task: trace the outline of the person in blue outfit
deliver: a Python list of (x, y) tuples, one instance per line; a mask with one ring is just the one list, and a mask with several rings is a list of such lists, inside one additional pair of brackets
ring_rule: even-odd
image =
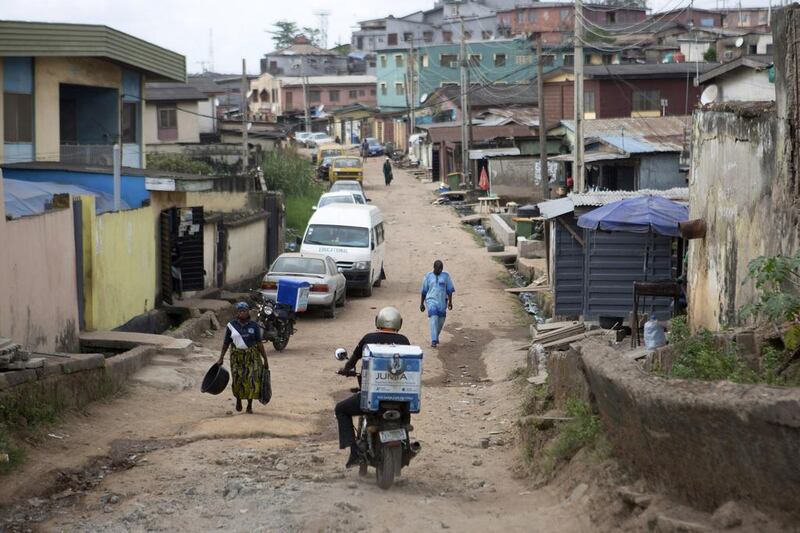
[(453, 283), (449, 274), (443, 271), (443, 264), (441, 260), (436, 260), (433, 265), (433, 271), (426, 274), (424, 278), (421, 290), (421, 298), (420, 311), (424, 313), (427, 309), (431, 333), (431, 346), (435, 348), (439, 343), (439, 337), (445, 322), (447, 310), (453, 310), (453, 295), (455, 291)]
[(228, 323), (221, 353), (217, 363), (222, 366), (227, 351), (231, 347), (231, 357), (232, 391), (236, 400), (235, 407), (237, 411), (242, 411), (242, 398), (247, 400), (246, 412), (251, 415), (253, 399), (260, 399), (263, 368), (269, 369), (267, 355), (262, 343), (261, 332), (257, 323), (251, 320), (249, 305), (245, 302), (239, 302), (236, 306), (236, 317)]

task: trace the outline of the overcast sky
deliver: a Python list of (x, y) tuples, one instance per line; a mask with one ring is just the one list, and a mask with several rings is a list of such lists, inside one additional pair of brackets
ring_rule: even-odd
[[(198, 72), (202, 70), (201, 62), (209, 61), (209, 30), (213, 30), (214, 69), (219, 72), (241, 72), (241, 59), (246, 58), (249, 73), (259, 73), (259, 58), (273, 49), (271, 37), (267, 32), (277, 20), (289, 20), (297, 22), (299, 26), (318, 26), (320, 18), (314, 14), (326, 8), (330, 13), (328, 20), (328, 45), (332, 46), (339, 42), (347, 43), (357, 21), (390, 15), (401, 16), (420, 9), (427, 9), (433, 6), (435, 0), (337, 0), (260, 0), (243, 2), (198, 0), (138, 0), (125, 2), (118, 0), (0, 0), (0, 19), (104, 24), (185, 55), (188, 72)], [(657, 10), (667, 7), (687, 6), (690, 0), (648, 0), (648, 6)], [(718, 0), (696, 0), (694, 6), (715, 8)], [(767, 5), (765, 0), (742, 1), (744, 5)], [(729, 7), (736, 6), (735, 0), (726, 0)]]

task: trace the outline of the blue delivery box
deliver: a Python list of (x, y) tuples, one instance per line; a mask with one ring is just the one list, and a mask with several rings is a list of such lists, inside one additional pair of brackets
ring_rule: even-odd
[(363, 411), (372, 412), (378, 412), (381, 401), (408, 402), (410, 413), (418, 413), (420, 409), (421, 380), (423, 352), (419, 346), (414, 346), (382, 344), (370, 344), (363, 348), (362, 359), (362, 374), (360, 403)]

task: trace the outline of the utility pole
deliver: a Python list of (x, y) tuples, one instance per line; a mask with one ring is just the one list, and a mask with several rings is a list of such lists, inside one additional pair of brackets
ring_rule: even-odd
[(574, 97), (575, 145), (573, 153), (573, 181), (575, 191), (581, 192), (585, 189), (584, 154), (584, 134), (583, 130), (584, 110), (584, 76), (583, 25), (582, 21), (583, 13), (583, 5), (582, 0), (575, 0), (575, 35), (574, 58)]
[(469, 176), (469, 137), (468, 126), (470, 122), (468, 99), (468, 77), (466, 49), (466, 44), (464, 32), (464, 23), (463, 16), (459, 16), (461, 37), (460, 46), (460, 67), (462, 124), (461, 138), (462, 144), (462, 171), (465, 183), (468, 182)]
[(411, 43), (408, 63), (410, 75), (409, 78), (409, 83), (408, 87), (410, 91), (410, 122), (409, 137), (414, 134), (415, 128), (415, 108), (416, 104), (415, 85), (415, 55), (414, 42), (412, 38)]
[(537, 40), (537, 99), (539, 111), (539, 126), (538, 130), (539, 138), (539, 148), (540, 174), (542, 182), (542, 197), (544, 200), (549, 199), (550, 195), (548, 166), (547, 137), (547, 131), (545, 107), (544, 87), (542, 53), (542, 38), (540, 33)]
[(303, 91), (304, 119), (305, 132), (311, 132), (308, 91), (308, 82), (307, 78), (305, 74), (305, 56), (300, 55), (300, 68)]
[(248, 91), (249, 86), (246, 69), (246, 61), (243, 57), (242, 64), (241, 97), (242, 102), (241, 106), (242, 122), (242, 156), (243, 174), (247, 172), (248, 168), (249, 151), (248, 148), (248, 136), (247, 121), (249, 105)]

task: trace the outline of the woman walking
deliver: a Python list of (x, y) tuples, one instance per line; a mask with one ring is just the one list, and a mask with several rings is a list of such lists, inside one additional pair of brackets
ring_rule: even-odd
[(260, 399), (263, 370), (269, 368), (266, 352), (261, 341), (261, 333), (258, 324), (250, 319), (249, 307), (247, 303), (241, 302), (236, 305), (236, 317), (228, 323), (221, 354), (217, 364), (222, 364), (227, 350), (232, 344), (231, 355), (232, 391), (236, 399), (236, 411), (242, 411), (242, 398), (247, 400), (246, 413), (252, 413), (252, 403), (254, 399)]

